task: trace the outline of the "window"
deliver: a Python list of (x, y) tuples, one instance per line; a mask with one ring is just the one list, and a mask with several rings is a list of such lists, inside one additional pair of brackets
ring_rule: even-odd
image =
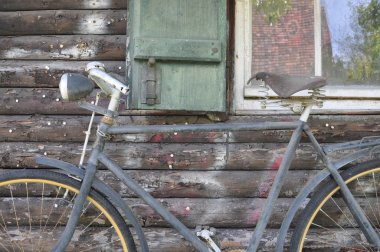
[[(261, 109), (257, 82), (248, 86), (244, 85), (254, 72), (267, 71), (292, 75), (310, 75), (325, 76), (328, 80), (328, 85), (325, 89), (327, 98), (320, 112), (331, 112), (331, 110), (339, 110), (343, 112), (345, 108), (364, 111), (371, 110), (380, 110), (380, 103), (375, 99), (380, 97), (380, 28), (379, 19), (380, 5), (377, 0), (280, 0), (273, 1), (252, 0), (237, 0), (236, 4), (235, 67), (235, 112), (240, 113), (276, 113), (287, 110), (279, 106), (269, 107), (265, 110)], [(304, 91), (296, 95), (304, 95)]]

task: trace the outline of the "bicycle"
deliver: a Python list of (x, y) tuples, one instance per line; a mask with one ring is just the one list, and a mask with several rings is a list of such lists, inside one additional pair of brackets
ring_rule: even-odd
[[(196, 249), (203, 252), (210, 251), (222, 251), (211, 238), (214, 231), (201, 227), (194, 231), (189, 229), (122, 170), (122, 168), (104, 154), (105, 143), (110, 135), (142, 133), (174, 132), (280, 130), (294, 130), (276, 177), (249, 245), (246, 251), (257, 251), (264, 231), (299, 142), (303, 133), (307, 136), (324, 163), (326, 168), (309, 180), (304, 189), (296, 196), (283, 221), (277, 240), (276, 251), (284, 251), (286, 236), (298, 210), (302, 210), (290, 242), (290, 251), (299, 251), (309, 248), (351, 251), (367, 250), (372, 251), (380, 249), (380, 240), (377, 229), (380, 225), (375, 207), (379, 207), (377, 178), (380, 170), (380, 160), (367, 161), (345, 169), (340, 169), (358, 159), (373, 154), (380, 143), (379, 138), (371, 138), (343, 143), (320, 146), (307, 123), (312, 107), (321, 104), (323, 95), (320, 89), (327, 83), (323, 78), (312, 78), (290, 77), (267, 73), (259, 73), (253, 77), (265, 81), (264, 88), (270, 87), (281, 97), (286, 98), (301, 90), (308, 89), (312, 90), (310, 97), (301, 101), (294, 101), (284, 104), (301, 113), (300, 120), (292, 122), (222, 123), (210, 124), (176, 125), (114, 126), (121, 97), (129, 92), (129, 87), (112, 74), (106, 72), (104, 64), (94, 61), (87, 65), (88, 78), (82, 75), (66, 73), (62, 77), (60, 83), (61, 94), (65, 100), (77, 101), (89, 95), (94, 89), (94, 81), (110, 100), (107, 109), (81, 101), (80, 106), (93, 112), (86, 138), (79, 166), (42, 156), (36, 156), (36, 163), (58, 169), (58, 171), (27, 170), (5, 173), (0, 176), (0, 191), (2, 196), (8, 196), (0, 205), (1, 250), (8, 251), (65, 251), (137, 251), (135, 240), (129, 229), (130, 225), (134, 228), (141, 250), (145, 252), (149, 250), (141, 225), (129, 207), (113, 189), (95, 176), (98, 164), (102, 164), (169, 223)], [(103, 115), (96, 132), (96, 139), (86, 165), (83, 161), (95, 112)], [(334, 161), (326, 154), (336, 151), (356, 148), (356, 151)], [(230, 251), (244, 251), (239, 248), (235, 248)], [(51, 237), (60, 237), (56, 241)], [(268, 103), (264, 98), (263, 105)], [(33, 219), (32, 214), (38, 215)]]

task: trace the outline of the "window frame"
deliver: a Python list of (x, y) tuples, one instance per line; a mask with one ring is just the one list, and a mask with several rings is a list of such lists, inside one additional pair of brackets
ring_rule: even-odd
[[(235, 11), (235, 54), (234, 52), (235, 68), (233, 110), (235, 114), (241, 115), (252, 114), (287, 114), (292, 113), (289, 109), (276, 105), (263, 109), (261, 108), (260, 101), (258, 94), (258, 87), (254, 86), (247, 86), (246, 83), (253, 74), (251, 71), (252, 59), (252, 30), (253, 17), (252, 13), (253, 9), (252, 0), (236, 0)], [(313, 113), (324, 114), (350, 114), (363, 113), (370, 114), (380, 112), (380, 85), (362, 85), (351, 85), (347, 86), (341, 85), (327, 86), (323, 88), (326, 92), (326, 97), (323, 107), (315, 109)], [(315, 76), (322, 76), (322, 33), (321, 0), (314, 0), (314, 34), (315, 56)], [(301, 91), (294, 96), (303, 96), (308, 93)], [(276, 100), (276, 95), (271, 91), (270, 97)]]

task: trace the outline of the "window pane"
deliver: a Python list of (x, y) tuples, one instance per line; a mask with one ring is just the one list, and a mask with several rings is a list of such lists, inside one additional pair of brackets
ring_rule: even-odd
[(293, 75), (314, 75), (315, 69), (314, 64), (314, 1), (310, 0), (253, 0), (253, 24), (252, 73), (263, 71), (268, 71)]
[(330, 83), (343, 84), (356, 84), (360, 83), (376, 84), (380, 84), (380, 0), (321, 0), (322, 10), (322, 14), (327, 22), (328, 30), (322, 33), (323, 52), (322, 56), (323, 60), (323, 73), (328, 79)]

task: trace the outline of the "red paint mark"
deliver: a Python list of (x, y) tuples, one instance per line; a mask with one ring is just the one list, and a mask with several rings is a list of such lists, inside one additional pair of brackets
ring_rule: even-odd
[(152, 136), (151, 141), (152, 142), (162, 142), (164, 138), (165, 137), (161, 134), (156, 134)]
[(274, 170), (278, 170), (282, 162), (283, 158), (284, 157), (280, 156), (279, 157), (278, 156), (272, 164), (271, 169)]
[(266, 198), (268, 195), (273, 183), (274, 177), (272, 179), (272, 177), (267, 180), (261, 183), (259, 187), (259, 197), (262, 198)]
[(267, 177), (260, 183), (259, 190), (259, 197), (263, 197), (263, 198), (267, 197), (271, 188), (275, 178), (277, 174), (277, 172), (273, 172), (278, 170), (282, 162), (283, 158), (284, 157), (280, 156), (278, 158), (277, 156), (271, 166), (271, 170), (269, 172)]
[(262, 213), (262, 209), (260, 208), (256, 208), (258, 209), (255, 209), (252, 213), (248, 215), (247, 222), (248, 225), (252, 225), (256, 224)]

